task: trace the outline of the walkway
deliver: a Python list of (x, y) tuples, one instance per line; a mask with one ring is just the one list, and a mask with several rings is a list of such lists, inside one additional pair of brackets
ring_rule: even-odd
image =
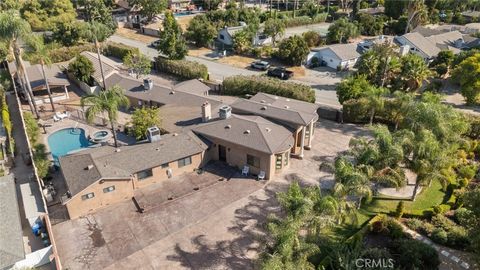
[(461, 270), (468, 269), (478, 269), (476, 264), (472, 264), (470, 259), (466, 253), (461, 251), (448, 248), (444, 246), (433, 243), (433, 241), (426, 237), (408, 228), (402, 224), (405, 231), (415, 239), (431, 246), (439, 252), (439, 257), (441, 264), (439, 269), (452, 270), (463, 269)]

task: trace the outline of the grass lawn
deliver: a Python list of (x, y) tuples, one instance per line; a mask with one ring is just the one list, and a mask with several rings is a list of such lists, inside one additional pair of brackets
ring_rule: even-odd
[[(440, 183), (434, 181), (430, 187), (425, 187), (422, 191), (417, 197), (415, 201), (404, 200), (405, 212), (420, 212), (428, 209), (436, 205), (441, 204), (444, 200), (445, 194), (446, 193), (442, 191)], [(395, 210), (399, 201), (399, 200), (386, 199), (382, 199), (376, 198), (368, 205), (365, 204), (361, 207), (366, 211), (372, 213), (388, 213)]]
[(325, 231), (324, 233), (334, 240), (338, 241), (342, 241), (348, 238), (354, 234), (360, 229), (362, 228), (364, 224), (372, 218), (372, 214), (367, 212), (363, 209), (359, 209), (356, 214), (357, 218), (357, 221), (351, 220), (347, 220), (344, 224), (336, 226)]

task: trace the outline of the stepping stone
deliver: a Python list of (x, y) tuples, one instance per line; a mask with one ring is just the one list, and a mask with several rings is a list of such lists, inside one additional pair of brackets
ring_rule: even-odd
[(432, 243), (429, 239), (426, 238), (422, 241), (425, 243), (429, 245), (433, 244)]
[(457, 263), (460, 261), (460, 258), (456, 257), (457, 256), (452, 256), (451, 259), (452, 260)]
[(450, 256), (450, 253), (448, 251), (442, 250), (440, 253), (445, 256), (448, 257)]
[(423, 240), (424, 238), (424, 237), (418, 234), (416, 234), (415, 237), (417, 240)]
[(469, 264), (466, 262), (462, 262), (461, 265), (463, 268), (468, 269), (469, 269)]
[(435, 245), (432, 245), (433, 248), (438, 251), (440, 250), (440, 247)]

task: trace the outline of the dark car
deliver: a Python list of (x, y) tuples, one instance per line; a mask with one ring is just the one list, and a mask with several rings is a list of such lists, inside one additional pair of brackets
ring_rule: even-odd
[(267, 70), (270, 66), (271, 65), (268, 62), (264, 61), (257, 60), (259, 61), (255, 61), (250, 64), (251, 68), (262, 70)]
[(160, 40), (157, 40), (153, 41), (150, 45), (150, 47), (155, 48), (157, 48), (159, 46), (160, 42)]
[(293, 76), (294, 75), (294, 71), (290, 71), (283, 67), (277, 67), (275, 68), (271, 68), (267, 71), (267, 75), (271, 77), (275, 77), (283, 80), (287, 80)]

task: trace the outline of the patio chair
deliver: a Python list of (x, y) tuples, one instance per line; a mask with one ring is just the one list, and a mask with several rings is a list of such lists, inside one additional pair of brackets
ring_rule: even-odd
[(56, 116), (62, 120), (65, 118), (67, 118), (71, 115), (67, 112), (61, 113), (58, 113), (57, 111)]
[(260, 172), (257, 177), (258, 180), (264, 180), (266, 175), (265, 171), (260, 171)]
[(54, 115), (53, 118), (54, 122), (59, 122), (57, 121), (63, 120), (56, 115)]
[(249, 172), (249, 166), (247, 166), (245, 165), (242, 170), (242, 176), (248, 176)]

